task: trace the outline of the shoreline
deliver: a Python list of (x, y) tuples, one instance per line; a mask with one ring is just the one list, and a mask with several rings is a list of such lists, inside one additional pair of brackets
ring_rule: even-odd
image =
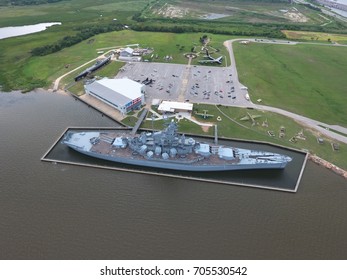
[[(70, 96), (76, 99), (98, 111), (113, 120), (117, 122), (126, 127), (121, 121), (117, 119), (113, 116), (111, 116), (105, 112), (100, 108), (96, 108), (92, 102), (87, 102), (79, 97), (72, 93), (67, 90), (63, 90), (61, 89), (54, 91), (53, 88), (38, 88), (30, 92), (46, 93), (51, 94), (58, 94), (63, 95)], [(322, 166), (330, 170), (334, 173), (341, 176), (346, 179), (347, 179), (347, 171), (326, 160), (319, 157), (310, 153), (308, 153), (308, 159), (320, 166)], [(15, 90), (17, 91), (11, 91), (14, 92), (25, 94), (19, 90)], [(251, 140), (246, 140), (245, 138), (245, 141), (253, 141)], [(291, 148), (283, 146), (285, 147), (283, 148)], [(268, 143), (271, 144), (273, 143)]]
[[(105, 112), (103, 112), (102, 108), (96, 108), (94, 103), (92, 102), (88, 102), (84, 100), (72, 93), (67, 90), (63, 90), (59, 89), (60, 90), (55, 91), (51, 88), (47, 89), (39, 88), (33, 91), (52, 93), (56, 94), (68, 95), (79, 100), (80, 101), (98, 111), (113, 120), (117, 122), (126, 127), (121, 121), (122, 120), (117, 119), (113, 116), (111, 116)], [(343, 177), (347, 180), (347, 171), (339, 167), (334, 164), (319, 157), (310, 153), (308, 153), (308, 159), (317, 164), (326, 168), (330, 170), (334, 173)], [(252, 141), (254, 140), (248, 139), (243, 139), (243, 141)], [(281, 147), (288, 149), (292, 149), (292, 148), (284, 146)], [(276, 146), (276, 144), (270, 143), (266, 143), (268, 144), (272, 144)], [(240, 140), (242, 139), (237, 139)]]
[(334, 173), (343, 177), (347, 180), (347, 171), (337, 166), (332, 163), (325, 160), (315, 155), (311, 154), (309, 154), (308, 159), (320, 166), (322, 166), (330, 170)]

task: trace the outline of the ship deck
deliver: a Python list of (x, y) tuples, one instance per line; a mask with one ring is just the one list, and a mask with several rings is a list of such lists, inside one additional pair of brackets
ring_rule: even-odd
[[(109, 133), (116, 131), (116, 135), (127, 135), (130, 130), (125, 128), (98, 128), (74, 127), (72, 128), (67, 128), (56, 140), (42, 157), (41, 160), (46, 162), (66, 164), (73, 166), (80, 166), (99, 169), (126, 172), (131, 172), (135, 174), (142, 174), (158, 176), (196, 181), (201, 182), (234, 186), (241, 186), (296, 193), (298, 189), (305, 167), (307, 159), (307, 154), (301, 151), (270, 145), (271, 147), (275, 147), (280, 152), (285, 150), (286, 154), (292, 157), (293, 161), (283, 170), (273, 171), (275, 170), (246, 170), (227, 172), (223, 171), (211, 172), (198, 172), (174, 171), (167, 169), (155, 169), (119, 164), (115, 162), (107, 161), (99, 162), (89, 157), (85, 157), (76, 152), (71, 152), (69, 147), (62, 142), (65, 135), (71, 132), (79, 132), (106, 131)], [(225, 146), (240, 146), (246, 142), (239, 140), (239, 141), (224, 139)], [(261, 150), (267, 149), (269, 144), (260, 143), (255, 141), (252, 145), (257, 147)], [(249, 140), (246, 144), (249, 145)]]
[(216, 155), (212, 155), (207, 158), (195, 153), (185, 155), (183, 158), (178, 155), (164, 160), (161, 156), (153, 155), (153, 157), (149, 158), (134, 152), (128, 147), (123, 149), (114, 147), (110, 142), (110, 139), (122, 136), (125, 134), (107, 133), (107, 135), (101, 135), (99, 142), (94, 145), (92, 145), (91, 152), (100, 154), (116, 158), (124, 158), (136, 160), (160, 161), (164, 163), (175, 163), (179, 164), (200, 165), (209, 165), (213, 166), (226, 165), (234, 165), (239, 163), (241, 161), (237, 158), (231, 160), (227, 160), (221, 159)]

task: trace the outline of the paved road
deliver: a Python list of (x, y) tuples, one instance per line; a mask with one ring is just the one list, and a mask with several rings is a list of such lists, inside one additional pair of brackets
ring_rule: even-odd
[[(311, 119), (301, 115), (295, 114), (291, 112), (281, 109), (273, 107), (255, 104), (250, 100), (245, 104), (235, 104), (234, 106), (244, 107), (244, 105), (250, 108), (274, 112), (291, 118), (301, 123), (306, 126), (314, 129), (331, 138), (335, 139), (344, 143), (347, 143), (347, 137), (340, 134), (334, 132), (329, 130), (332, 129), (338, 131), (344, 134), (347, 134), (347, 128), (332, 124), (332, 125)], [(234, 84), (238, 85), (234, 90), (238, 90), (237, 94), (242, 95), (242, 91), (246, 93), (246, 90), (240, 90), (243, 86), (239, 81), (237, 71), (235, 59), (232, 46), (232, 43), (238, 41), (250, 41), (258, 43), (284, 44), (288, 45), (305, 44), (315, 44), (313, 43), (309, 43), (295, 42), (280, 40), (271, 40), (263, 39), (265, 40), (255, 39), (246, 39), (235, 39), (227, 41), (223, 44), (228, 48), (229, 52), (231, 61), (231, 70), (234, 77)], [(317, 45), (334, 46), (347, 47), (347, 45), (333, 45), (321, 44), (317, 43)], [(238, 98), (239, 101), (243, 99)]]

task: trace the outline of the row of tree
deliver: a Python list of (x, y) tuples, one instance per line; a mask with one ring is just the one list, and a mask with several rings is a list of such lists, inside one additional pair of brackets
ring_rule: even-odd
[(64, 0), (0, 0), (0, 6), (14, 5), (15, 6), (33, 5), (45, 4), (59, 2)]
[(249, 36), (261, 36), (275, 38), (285, 38), (284, 34), (278, 30), (269, 28), (242, 28), (238, 27), (220, 28), (203, 26), (183, 25), (158, 24), (145, 24), (136, 24), (132, 25), (132, 29), (138, 31), (164, 32), (181, 33), (194, 33), (198, 32), (203, 33), (222, 34), (226, 35)]
[(79, 32), (73, 36), (65, 36), (64, 38), (53, 44), (41, 46), (41, 47), (34, 48), (30, 53), (34, 56), (42, 56), (50, 54), (59, 51), (63, 49), (74, 45), (95, 35), (108, 32), (115, 31), (123, 29), (123, 25), (113, 23), (108, 25), (102, 26), (94, 26), (79, 28)]

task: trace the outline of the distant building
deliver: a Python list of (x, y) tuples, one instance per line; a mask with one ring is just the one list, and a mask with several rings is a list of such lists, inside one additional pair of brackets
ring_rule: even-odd
[(120, 56), (127, 57), (131, 57), (133, 54), (134, 50), (132, 48), (128, 47), (124, 49), (120, 52)]
[(141, 56), (135, 55), (134, 50), (132, 48), (128, 47), (120, 51), (118, 59), (122, 61), (133, 62), (138, 62), (142, 60)]
[(123, 115), (133, 110), (138, 108), (145, 103), (144, 97), (145, 91), (145, 85), (136, 82), (127, 78), (119, 79), (113, 79), (103, 78), (105, 79), (98, 80), (86, 85), (85, 86), (85, 91), (92, 96), (98, 99), (120, 111)]
[(183, 112), (187, 112), (191, 113), (193, 108), (193, 104), (192, 103), (176, 102), (166, 101), (162, 101), (158, 108), (158, 111), (162, 113), (168, 112), (172, 113)]
[(126, 62), (139, 62), (143, 59), (142, 58), (141, 56), (133, 56), (129, 57), (119, 56), (118, 60)]

